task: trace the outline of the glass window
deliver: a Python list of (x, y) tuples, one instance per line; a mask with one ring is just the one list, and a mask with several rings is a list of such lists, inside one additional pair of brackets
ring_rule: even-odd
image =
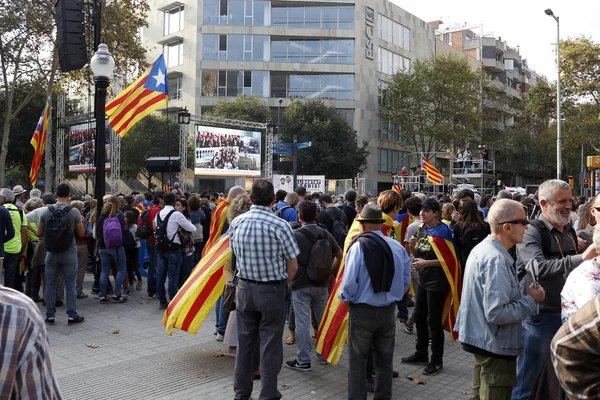
[(163, 46), (163, 53), (165, 54), (166, 60), (165, 60), (168, 68), (177, 66), (182, 64), (183, 54), (183, 43), (180, 41), (174, 42)]
[(220, 96), (226, 96), (227, 80), (227, 75), (226, 71), (218, 71), (218, 90), (217, 95)]
[(305, 13), (305, 7), (299, 6), (301, 7), (292, 7), (288, 7), (287, 20), (287, 24), (284, 26), (295, 27), (304, 27)]
[(202, 44), (203, 48), (202, 53), (202, 58), (205, 60), (218, 60), (218, 48), (217, 50), (220, 35), (208, 34), (204, 34), (202, 37)]
[(164, 35), (172, 34), (179, 31), (183, 29), (184, 13), (184, 5), (178, 6), (168, 10), (164, 14)]
[(380, 160), (379, 158), (380, 171), (378, 172), (389, 172), (388, 167), (388, 149), (380, 149)]
[(393, 44), (406, 50), (410, 50), (410, 29), (380, 14), (378, 18), (379, 25), (378, 32), (379, 38), (389, 43)]
[(339, 29), (354, 29), (354, 6), (338, 6), (338, 13)]
[(379, 49), (378, 70), (383, 73), (390, 75), (400, 72), (407, 73), (410, 69), (410, 59), (389, 51), (380, 47)]
[(350, 99), (354, 99), (354, 76), (350, 74), (336, 75), (338, 74), (292, 74), (287, 77), (287, 95), (285, 89), (285, 74), (271, 74), (271, 97), (298, 97), (311, 98)]
[(217, 92), (217, 71), (202, 71), (202, 81), (201, 96), (205, 96), (209, 97), (216, 96)]
[(279, 98), (280, 97), (287, 97), (287, 75), (279, 73), (271, 73), (271, 97)]
[(253, 4), (252, 0), (245, 0), (244, 9), (245, 21), (244, 25), (249, 26), (253, 25)]
[(307, 6), (305, 9), (305, 27), (310, 28), (321, 28), (321, 8), (323, 7), (317, 6)]
[(220, 0), (204, 0), (203, 13), (203, 21), (205, 25), (218, 25), (219, 21)]
[(172, 76), (168, 76), (168, 92), (169, 100), (177, 100), (181, 99), (182, 89), (182, 76), (180, 75), (176, 75)]
[(253, 61), (270, 61), (270, 53), (269, 36), (253, 36)]
[(269, 0), (254, 0), (254, 17), (253, 26), (270, 26), (270, 11), (271, 9)]
[(323, 6), (322, 9), (322, 28), (337, 28), (337, 6)]
[(338, 88), (339, 86), (337, 97), (339, 99), (351, 100), (354, 99), (354, 75), (348, 74), (338, 75)]
[(228, 39), (227, 58), (228, 61), (242, 61), (244, 56), (244, 35), (228, 35)]
[(237, 96), (238, 92), (238, 74), (242, 71), (226, 71), (226, 96)]
[(299, 63), (304, 62), (303, 53), (304, 55), (304, 40), (288, 40), (287, 43), (287, 62), (295, 62)]
[(333, 64), (337, 63), (337, 41), (333, 40), (323, 40), (321, 43), (321, 50), (322, 54), (321, 63)]
[(277, 62), (282, 62), (287, 61), (287, 41), (278, 41), (274, 40), (272, 41), (271, 42), (271, 49), (272, 61)]
[(287, 14), (288, 8), (286, 7), (273, 7), (272, 10), (272, 26), (287, 26)]
[(322, 63), (343, 64), (352, 64), (354, 61), (354, 40), (328, 40), (300, 39), (298, 40), (276, 40), (271, 42), (271, 52), (273, 57), (273, 61), (284, 62), (298, 62), (324, 64)]
[(260, 97), (269, 97), (269, 87), (268, 71), (252, 71), (252, 76), (251, 78), (252, 82), (251, 89), (251, 93)]
[(229, 0), (229, 6), (228, 25), (244, 25), (244, 10), (245, 0)]

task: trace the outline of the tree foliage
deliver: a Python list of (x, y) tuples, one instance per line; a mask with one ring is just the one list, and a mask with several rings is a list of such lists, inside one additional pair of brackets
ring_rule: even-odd
[(560, 41), (561, 71), (562, 94), (566, 96), (591, 101), (598, 107), (600, 107), (600, 44), (594, 43), (591, 39), (583, 37), (571, 38)]
[[(145, 168), (147, 158), (152, 157), (179, 157), (179, 126), (175, 121), (162, 117), (158, 117), (154, 115), (149, 115), (137, 123), (122, 140), (121, 145), (121, 175), (125, 178), (133, 179), (137, 178), (139, 174), (143, 174), (146, 178), (149, 175)], [(188, 159), (193, 160), (189, 154)]]
[(215, 117), (254, 122), (258, 122), (265, 123), (271, 116), (269, 108), (260, 98), (255, 95), (250, 96), (239, 96), (232, 99), (219, 99), (211, 115)]
[[(281, 135), (282, 142), (292, 142), (295, 135), (298, 142), (312, 141), (312, 147), (298, 150), (297, 154), (298, 160), (298, 173), (322, 175), (336, 179), (352, 178), (365, 167), (369, 153), (367, 149), (368, 142), (364, 142), (359, 146), (356, 132), (337, 112), (335, 108), (326, 105), (320, 100), (313, 100), (309, 101), (295, 100), (285, 111), (283, 115), (285, 125)], [(289, 173), (292, 168), (292, 163), (282, 163), (281, 168)]]
[(379, 116), (385, 120), (391, 121), (401, 129), (403, 141), (414, 148), (416, 152), (436, 152), (453, 145), (461, 147), (470, 142), (479, 140), (481, 125), (481, 74), (472, 70), (465, 59), (451, 55), (447, 56), (434, 56), (424, 61), (416, 61), (411, 71), (395, 73), (392, 81), (384, 92), (383, 101), (379, 108)]

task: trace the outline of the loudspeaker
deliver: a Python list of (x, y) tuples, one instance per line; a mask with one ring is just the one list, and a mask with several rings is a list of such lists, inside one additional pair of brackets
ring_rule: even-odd
[(62, 72), (67, 72), (81, 69), (87, 64), (88, 60), (85, 37), (84, 12), (84, 2), (80, 0), (57, 0), (55, 4), (56, 12), (57, 38), (60, 68)]

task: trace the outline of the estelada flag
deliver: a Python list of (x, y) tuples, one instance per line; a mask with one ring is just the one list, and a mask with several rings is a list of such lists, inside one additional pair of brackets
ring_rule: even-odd
[(431, 182), (435, 184), (441, 184), (443, 180), (443, 177), (440, 171), (435, 168), (428, 160), (422, 153), (421, 167), (426, 171), (427, 175), (427, 179)]
[(425, 229), (423, 224), (419, 229), (423, 235), (427, 237), (442, 267), (450, 286), (450, 290), (446, 296), (442, 316), (443, 328), (451, 334), (453, 344), (458, 338), (458, 332), (454, 332), (454, 326), (458, 313), (462, 288), (461, 275), (461, 267), (457, 257), (452, 237), (452, 230), (445, 224), (442, 223), (435, 227), (430, 229)]
[(48, 126), (51, 112), (50, 111), (50, 103), (47, 101), (38, 122), (30, 143), (34, 148), (34, 154), (31, 168), (29, 176), (31, 184), (35, 187), (39, 173), (39, 169), (40, 169), (44, 152)]
[(231, 259), (231, 253), (228, 234), (221, 237), (212, 247), (208, 253), (200, 260), (183, 286), (169, 304), (163, 318), (163, 323), (169, 336), (173, 333), (171, 329), (176, 328), (195, 334), (222, 294), (224, 289), (225, 281), (223, 274), (224, 267)]
[(402, 188), (399, 183), (397, 174), (395, 175), (393, 179), (393, 183), (392, 190), (398, 193), (402, 190)]
[(204, 257), (210, 249), (210, 248), (221, 235), (227, 218), (227, 214), (230, 204), (226, 199), (222, 199), (216, 206), (211, 215), (211, 220), (209, 232), (209, 237), (205, 244), (204, 249), (203, 247), (202, 257)]
[(105, 108), (109, 124), (114, 131), (118, 133), (123, 138), (133, 126), (147, 115), (168, 104), (167, 71), (163, 53), (161, 54), (155, 62), (136, 80), (107, 104)]

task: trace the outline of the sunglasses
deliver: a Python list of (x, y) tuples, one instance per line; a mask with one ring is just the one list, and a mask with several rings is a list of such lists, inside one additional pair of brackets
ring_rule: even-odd
[(519, 224), (525, 226), (527, 226), (529, 223), (530, 222), (526, 219), (520, 219), (518, 220), (514, 220), (497, 223), (497, 225), (510, 224)]

